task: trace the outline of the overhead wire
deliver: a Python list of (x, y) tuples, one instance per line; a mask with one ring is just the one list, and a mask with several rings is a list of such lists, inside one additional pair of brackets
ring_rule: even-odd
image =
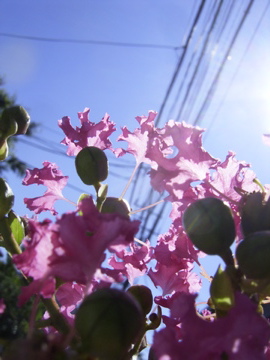
[(207, 138), (216, 118), (219, 113), (221, 109), (234, 82), (237, 75), (246, 56), (248, 52), (261, 25), (269, 9), (270, 5), (270, 0), (269, 0), (266, 5), (262, 11), (262, 12), (255, 28), (247, 44), (240, 60), (233, 74), (220, 102), (216, 110), (212, 116), (210, 121), (207, 127), (207, 131), (204, 136), (204, 140), (205, 139)]
[(189, 76), (189, 72), (191, 71), (193, 62), (194, 62), (201, 43), (203, 39), (204, 34), (207, 27), (207, 20), (210, 18), (211, 14), (211, 10), (213, 9), (214, 5), (215, 4), (210, 8), (206, 10), (206, 16), (205, 14), (206, 19), (203, 26), (202, 25), (202, 30), (198, 38), (195, 42), (192, 53), (189, 60), (184, 73), (183, 74), (179, 87), (174, 100), (172, 103), (171, 107), (168, 114), (168, 118), (174, 118), (176, 117), (172, 114), (178, 102), (181, 95), (182, 91), (186, 84), (186, 82)]
[[(67, 155), (64, 151), (59, 150), (55, 150), (48, 146), (43, 146), (39, 144), (33, 143), (32, 141), (22, 138), (18, 140), (18, 141), (32, 147), (43, 151), (48, 152), (61, 156), (65, 157), (67, 159), (73, 160), (74, 162), (74, 157), (71, 157)], [(110, 161), (110, 166), (112, 167), (116, 167), (123, 168), (123, 166), (126, 168), (131, 168), (135, 167), (131, 164), (127, 162), (121, 165)], [(115, 176), (113, 177), (121, 178), (125, 180), (128, 180), (128, 176), (122, 175), (111, 170), (110, 171), (110, 175)]]
[(176, 46), (159, 44), (143, 43), (120, 42), (109, 41), (95, 40), (72, 39), (68, 38), (52, 38), (48, 37), (32, 36), (0, 32), (0, 36), (5, 37), (21, 39), (36, 41), (50, 42), (61, 43), (70, 43), (79, 44), (98, 45), (113, 46), (122, 47), (130, 47), (145, 48), (149, 48), (177, 50), (181, 49), (181, 46)]
[[(221, 16), (218, 23), (217, 21), (215, 32), (212, 33), (211, 40), (208, 45), (208, 49), (206, 49), (201, 60), (200, 71), (194, 79), (193, 87), (193, 91), (190, 91), (190, 95), (186, 104), (186, 107), (183, 113), (182, 120), (178, 114), (175, 118), (176, 121), (187, 120), (192, 123), (192, 115), (196, 110), (196, 104), (200, 102), (201, 94), (204, 94), (203, 87), (207, 85), (207, 80), (212, 77), (210, 71), (215, 72), (215, 52), (218, 47), (221, 47), (222, 35), (226, 33), (228, 23), (232, 14), (233, 6), (231, 6), (222, 11)], [(213, 50), (211, 50), (210, 46), (211, 42), (213, 45)], [(227, 21), (222, 20), (222, 15)], [(231, 1), (233, 5), (236, 3), (232, 0)], [(225, 13), (227, 9), (227, 14)], [(228, 2), (225, 3), (228, 4)]]
[(215, 12), (211, 21), (209, 29), (206, 34), (205, 38), (203, 42), (202, 47), (191, 77), (188, 84), (184, 95), (181, 103), (179, 109), (177, 116), (177, 119), (180, 119), (184, 109), (191, 90), (192, 90), (195, 81), (196, 75), (197, 75), (201, 65), (203, 57), (204, 57), (206, 52), (208, 49), (208, 45), (212, 34), (215, 27), (220, 14), (223, 3), (224, 0), (219, 0), (219, 2)]
[(156, 119), (156, 125), (157, 127), (159, 123), (163, 114), (164, 109), (172, 90), (180, 70), (187, 53), (187, 50), (190, 43), (195, 30), (201, 16), (205, 5), (206, 4), (206, 0), (201, 0), (199, 7), (196, 14), (190, 30), (184, 45), (182, 47), (183, 50), (175, 69), (168, 87), (161, 105)]
[(198, 125), (201, 121), (202, 117), (209, 105), (210, 101), (212, 98), (216, 89), (220, 77), (224, 69), (225, 64), (227, 61), (229, 55), (244, 24), (249, 12), (250, 11), (253, 4), (254, 4), (254, 0), (250, 0), (244, 12), (240, 22), (239, 23), (232, 39), (224, 55), (218, 70), (209, 88), (204, 101), (203, 102), (194, 121), (193, 120), (193, 125)]

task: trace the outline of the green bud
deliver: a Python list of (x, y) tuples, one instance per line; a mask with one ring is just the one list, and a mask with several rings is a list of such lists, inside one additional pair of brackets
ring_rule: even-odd
[(9, 213), (14, 204), (14, 195), (10, 187), (6, 181), (2, 178), (0, 178), (0, 219), (4, 217), (5, 215)]
[(183, 222), (185, 230), (195, 246), (200, 250), (210, 255), (221, 255), (227, 252), (234, 240), (236, 235), (234, 221), (230, 209), (220, 200), (216, 198), (209, 198), (211, 197), (199, 200), (190, 205), (186, 210), (183, 217)]
[(149, 319), (150, 323), (147, 326), (147, 330), (153, 330), (157, 329), (160, 325), (162, 320), (162, 313), (161, 308), (159, 305), (157, 308), (157, 313), (152, 313), (149, 315)]
[(4, 118), (2, 116), (0, 119), (0, 125), (1, 143), (2, 143), (9, 137), (16, 134), (17, 130), (18, 130), (18, 126), (15, 120), (10, 120), (8, 123), (7, 121), (3, 123), (1, 120)]
[(130, 209), (130, 207), (127, 201), (123, 199), (120, 200), (120, 199), (113, 197), (107, 197), (103, 203), (102, 205), (101, 212), (104, 213), (115, 213), (120, 214), (126, 217), (129, 217)]
[(153, 298), (151, 290), (147, 287), (143, 285), (133, 285), (135, 286), (131, 286), (128, 290), (129, 293), (133, 295), (140, 305), (145, 316), (150, 312), (153, 304)]
[[(21, 106), (13, 106), (3, 110), (2, 115), (0, 119), (0, 131), (5, 133), (9, 135), (8, 136), (12, 135), (16, 135), (25, 134), (26, 133), (30, 123), (30, 117), (26, 110)], [(16, 130), (15, 132), (15, 128), (14, 124), (16, 124)]]
[(245, 274), (247, 278), (254, 279), (265, 279), (270, 278), (270, 231), (263, 231), (261, 232), (253, 233), (244, 238), (246, 239), (241, 241), (236, 250), (236, 256), (239, 267), (240, 270)]
[(75, 326), (81, 338), (82, 346), (82, 351), (91, 357), (101, 360), (114, 360), (127, 358), (127, 354), (131, 347), (136, 341), (144, 328), (144, 318), (140, 306), (132, 296), (125, 292), (115, 289), (103, 288), (87, 296), (77, 311), (75, 319)]
[(106, 156), (104, 152), (100, 149), (96, 147), (90, 146), (92, 147), (86, 147), (81, 150), (77, 155), (75, 161), (76, 169), (77, 173), (85, 185), (95, 185), (102, 181), (106, 179), (108, 175), (108, 161)]
[(232, 307), (234, 306), (234, 292), (231, 280), (229, 276), (226, 271), (222, 270), (220, 266), (219, 266), (217, 271), (211, 283), (210, 287), (210, 291), (211, 299), (215, 308), (216, 309), (220, 310), (227, 311)]
[(2, 139), (0, 138), (0, 161), (1, 161), (5, 160), (8, 155), (9, 149), (8, 145), (6, 140), (2, 141), (1, 141)]
[(266, 203), (264, 200), (264, 194), (260, 192), (256, 192), (249, 194), (246, 198), (245, 204), (243, 205), (241, 213), (241, 223), (242, 229), (244, 236), (246, 236), (252, 233), (260, 231), (270, 230), (270, 198)]

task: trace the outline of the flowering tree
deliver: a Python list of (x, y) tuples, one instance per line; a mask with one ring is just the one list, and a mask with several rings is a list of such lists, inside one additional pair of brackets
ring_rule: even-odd
[[(24, 286), (19, 285), (17, 305), (23, 309), (27, 306), (30, 316), (18, 338), (7, 337), (3, 349), (3, 359), (57, 359), (122, 360), (135, 359), (147, 345), (146, 332), (155, 329), (148, 360), (270, 359), (270, 327), (263, 313), (263, 304), (267, 303), (270, 295), (270, 202), (268, 198), (268, 188), (261, 185), (247, 163), (236, 160), (234, 153), (229, 152), (224, 162), (212, 157), (202, 146), (202, 129), (187, 124), (170, 121), (162, 128), (156, 128), (154, 124), (156, 113), (151, 110), (147, 116), (136, 117), (139, 127), (132, 132), (125, 127), (117, 140), (127, 142), (127, 148), (114, 148), (109, 137), (116, 130), (107, 113), (99, 123), (89, 121), (89, 108), (78, 114), (80, 125), (74, 128), (69, 117), (63, 117), (58, 124), (65, 134), (62, 144), (67, 145), (67, 155), (75, 157), (76, 172), (83, 183), (93, 187), (95, 195), (82, 194), (74, 206), (74, 211), (59, 215), (53, 206), (56, 201), (65, 199), (62, 192), (68, 180), (55, 163), (44, 162), (41, 169), (27, 170), (23, 185), (42, 184), (48, 188), (40, 197), (24, 199), (26, 206), (36, 214), (47, 211), (55, 216), (55, 220), (38, 221), (37, 215), (30, 219), (21, 218), (12, 210), (14, 195), (4, 179), (0, 179), (0, 221), (1, 245), (5, 247), (20, 274), (11, 275), (23, 278)], [(146, 163), (150, 169), (151, 186), (157, 191), (168, 193), (164, 200), (172, 203), (171, 224), (167, 232), (159, 236), (155, 246), (136, 238), (140, 223), (132, 218), (133, 213), (124, 198), (127, 189), (140, 163)], [(104, 150), (109, 150), (119, 157), (129, 153), (135, 157), (136, 166), (125, 189), (115, 197), (108, 197), (105, 181), (108, 175), (108, 161)], [(25, 133), (29, 122), (28, 114), (21, 108), (15, 117), (12, 109), (0, 118), (1, 154), (3, 162), (7, 155), (6, 139), (11, 136)], [(207, 275), (200, 264), (200, 257), (206, 255), (219, 255), (225, 264), (225, 268), (218, 267), (216, 274)], [(211, 283), (205, 310), (197, 310), (196, 298), (202, 288), (201, 276), (205, 276)], [(161, 294), (153, 299), (152, 290), (143, 285), (133, 285), (147, 275)], [(8, 293), (0, 294), (0, 312), (3, 319), (10, 305)], [(130, 285), (125, 292), (117, 286), (127, 280)], [(194, 271), (195, 263), (202, 268), (200, 275)], [(7, 284), (7, 278), (0, 279), (3, 283)], [(171, 151), (177, 149), (176, 155)]]

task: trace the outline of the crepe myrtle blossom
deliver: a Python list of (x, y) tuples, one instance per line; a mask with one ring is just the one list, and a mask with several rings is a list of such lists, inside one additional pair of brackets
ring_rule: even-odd
[(210, 321), (205, 320), (197, 314), (194, 301), (196, 296), (191, 294), (177, 292), (171, 299), (170, 308), (171, 314), (169, 318), (164, 317), (165, 329), (155, 333), (153, 347), (157, 360), (177, 360), (181, 359), (190, 360), (214, 360), (219, 359), (242, 360), (265, 360), (265, 348), (268, 344), (270, 337), (270, 328), (268, 322), (257, 311), (257, 305), (250, 300), (247, 296), (237, 292), (235, 297), (236, 301), (235, 306), (230, 310), (226, 316)]
[(41, 169), (35, 168), (32, 170), (27, 169), (25, 178), (23, 180), (22, 185), (29, 185), (34, 184), (47, 186), (46, 192), (42, 196), (34, 198), (25, 198), (24, 201), (29, 210), (34, 211), (37, 215), (43, 211), (50, 211), (54, 215), (58, 214), (57, 213), (53, 206), (56, 200), (65, 200), (65, 199), (62, 193), (63, 188), (67, 185), (68, 177), (63, 175), (61, 171), (58, 168), (56, 164), (46, 161)]
[(230, 207), (232, 211), (237, 233), (237, 239), (242, 239), (242, 232), (240, 224), (241, 220), (239, 211), (242, 204), (241, 202), (242, 196), (241, 194), (248, 193), (255, 191), (260, 191), (260, 186), (255, 182), (256, 174), (251, 169), (249, 164), (243, 161), (238, 161), (235, 156), (235, 153), (230, 151), (223, 162), (219, 161), (215, 168), (211, 170), (201, 182), (195, 186), (191, 186), (183, 192), (182, 198), (172, 203), (172, 211), (170, 216), (172, 220), (181, 219), (184, 211), (189, 205), (197, 200), (207, 197), (214, 197), (219, 198), (227, 203)]
[[(146, 156), (151, 160), (157, 164), (156, 168), (152, 168), (150, 174), (151, 180), (151, 184), (155, 190), (161, 192), (166, 190), (169, 194), (167, 200), (173, 201), (177, 201), (182, 198), (184, 191), (188, 189), (193, 181), (203, 180), (213, 167), (217, 166), (218, 160), (212, 157), (202, 146), (202, 134), (204, 130), (184, 123), (177, 123), (171, 120), (162, 128), (158, 130), (158, 136), (149, 148)], [(178, 152), (176, 154), (172, 153), (174, 149)]]
[(182, 226), (175, 221), (171, 226), (168, 232), (158, 238), (157, 244), (153, 250), (152, 260), (156, 261), (155, 268), (149, 270), (148, 275), (151, 279), (156, 287), (161, 287), (163, 296), (172, 294), (176, 291), (181, 291), (195, 293), (199, 292), (201, 287), (201, 279), (193, 272), (194, 262), (198, 262), (198, 257), (199, 251), (196, 250), (184, 231)]
[(110, 258), (107, 263), (114, 269), (117, 270), (126, 277), (131, 285), (133, 285), (135, 279), (142, 276), (146, 275), (148, 271), (148, 264), (152, 257), (153, 248), (150, 245), (149, 240), (142, 246), (135, 243), (131, 243), (128, 249), (124, 249), (120, 251), (116, 251)]
[(137, 165), (143, 162), (151, 165), (151, 160), (146, 156), (149, 146), (155, 139), (158, 135), (156, 129), (154, 125), (154, 121), (158, 112), (153, 111), (149, 111), (148, 116), (137, 116), (136, 119), (141, 127), (135, 129), (133, 133), (125, 127), (122, 128), (122, 135), (119, 136), (117, 140), (120, 141), (125, 141), (128, 143), (128, 147), (126, 150), (122, 148), (118, 148), (113, 151), (117, 157), (122, 156), (127, 153), (132, 154), (135, 158)]
[(111, 122), (108, 114), (106, 113), (101, 121), (97, 123), (94, 123), (89, 120), (88, 117), (90, 110), (89, 108), (85, 108), (83, 112), (78, 112), (78, 117), (82, 126), (73, 128), (71, 124), (70, 119), (68, 116), (63, 117), (62, 119), (58, 121), (58, 126), (62, 129), (66, 136), (61, 142), (62, 144), (67, 145), (67, 155), (72, 156), (76, 156), (82, 148), (89, 146), (94, 146), (99, 148), (102, 150), (108, 149), (112, 149), (112, 144), (108, 138), (115, 130), (115, 124)]
[[(131, 221), (125, 217), (117, 214), (103, 214), (99, 212), (93, 202), (92, 198), (86, 198), (79, 203), (77, 211), (64, 214), (54, 223), (49, 220), (38, 223), (33, 220), (29, 220), (30, 230), (29, 236), (23, 242), (25, 249), (23, 253), (18, 255), (13, 256), (14, 262), (18, 269), (22, 271), (26, 276), (35, 279), (30, 285), (32, 294), (42, 292), (43, 288), (48, 286), (48, 282), (52, 286), (52, 279), (57, 277), (66, 282), (71, 282), (75, 281), (80, 284), (89, 285), (96, 271), (101, 265), (105, 258), (105, 250), (112, 251), (120, 251), (132, 242), (139, 226), (139, 221), (135, 220)], [(23, 296), (22, 301), (27, 299), (29, 292), (26, 287), (27, 296)], [(50, 296), (54, 291), (54, 287), (50, 286)], [(82, 211), (82, 215), (77, 213)]]

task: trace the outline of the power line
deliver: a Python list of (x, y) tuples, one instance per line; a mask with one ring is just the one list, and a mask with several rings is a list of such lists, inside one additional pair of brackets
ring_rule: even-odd
[(156, 127), (160, 121), (163, 112), (168, 99), (178, 75), (186, 55), (188, 47), (190, 43), (196, 27), (201, 16), (206, 0), (202, 0), (199, 7), (189, 33), (186, 41), (184, 46), (183, 47), (183, 51), (181, 55), (173, 75), (171, 81), (169, 85), (162, 103), (156, 119)]
[(197, 125), (200, 121), (203, 114), (209, 105), (209, 103), (213, 96), (217, 86), (220, 77), (224, 69), (225, 65), (225, 64), (232, 49), (243, 25), (252, 6), (254, 2), (254, 0), (250, 0), (247, 6), (239, 24), (229, 45), (217, 72), (208, 91), (204, 101), (193, 123), (193, 125)]
[(241, 58), (233, 75), (220, 103), (214, 114), (211, 119), (209, 124), (207, 128), (207, 131), (204, 136), (204, 140), (209, 134), (209, 132), (213, 125), (214, 121), (219, 113), (225, 101), (233, 83), (240, 69), (244, 59), (251, 46), (252, 43), (262, 23), (263, 19), (264, 19), (270, 5), (270, 0), (269, 0), (262, 12), (259, 20), (250, 38)]
[(0, 33), (0, 36), (13, 38), (29, 40), (36, 41), (50, 42), (63, 43), (86, 44), (91, 45), (100, 45), (111, 46), (126, 47), (149, 48), (163, 49), (178, 50), (182, 48), (178, 46), (177, 46), (157, 44), (148, 44), (138, 43), (120, 42), (109, 41), (91, 40), (76, 39), (62, 38), (57, 38), (43, 37), (23, 35), (8, 33)]
[(210, 27), (207, 33), (202, 46), (201, 52), (198, 59), (194, 69), (190, 80), (184, 95), (184, 97), (181, 104), (177, 115), (177, 119), (180, 119), (184, 108), (194, 83), (196, 77), (201, 65), (203, 59), (208, 48), (208, 45), (211, 38), (211, 36), (215, 27), (223, 4), (223, 0), (220, 0), (216, 10), (214, 14), (214, 16), (211, 22)]

